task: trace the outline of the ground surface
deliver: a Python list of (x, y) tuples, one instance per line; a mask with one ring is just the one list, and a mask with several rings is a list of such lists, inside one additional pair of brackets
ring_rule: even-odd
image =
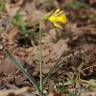
[[(56, 28), (48, 22), (45, 23), (44, 28), (44, 33), (42, 38), (43, 58), (43, 72), (44, 78), (46, 77), (49, 70), (56, 62), (57, 59), (62, 49), (64, 49), (65, 50), (63, 56), (64, 57), (60, 60), (60, 64), (59, 66), (53, 74), (49, 81), (48, 86), (52, 85), (51, 84), (55, 87), (58, 81), (61, 80), (65, 81), (70, 80), (74, 80), (76, 77), (77, 72), (80, 65), (82, 64), (82, 67), (80, 71), (80, 81), (83, 88), (81, 93), (82, 96), (86, 95), (87, 96), (96, 96), (96, 95), (91, 88), (89, 82), (90, 79), (96, 79), (96, 9), (95, 7), (82, 8), (78, 9), (66, 8), (64, 7), (64, 3), (65, 1), (68, 3), (67, 1), (59, 0), (55, 1), (57, 0), (46, 2), (48, 1), (44, 2), (43, 0), (37, 1), (39, 0), (8, 0), (10, 1), (6, 1), (5, 6), (4, 12), (1, 12), (0, 19), (1, 40), (3, 44), (4, 45), (0, 44), (0, 91), (1, 96), (11, 96), (15, 96), (9, 94), (13, 92), (17, 96), (21, 96), (20, 93), (23, 96), (31, 96), (28, 91), (31, 90), (34, 94), (34, 89), (32, 85), (28, 80), (15, 66), (4, 54), (3, 50), (4, 46), (10, 50), (23, 65), (35, 79), (38, 83), (39, 81), (39, 74), (38, 53), (38, 39), (36, 34), (38, 34), (39, 26), (39, 21), (42, 16), (47, 13), (54, 10), (59, 7), (61, 7), (65, 12), (68, 17), (68, 22), (64, 27), (62, 30), (60, 30)], [(28, 23), (26, 28), (36, 36), (32, 35), (25, 37), (19, 33), (21, 32), (20, 31), (18, 27), (12, 24), (12, 20), (13, 20), (17, 10), (20, 10), (21, 14), (23, 14), (23, 19), (28, 21)], [(68, 86), (66, 90), (67, 90), (67, 92), (63, 92), (61, 93), (65, 96), (64, 94), (70, 92), (74, 91), (75, 86)], [(11, 90), (11, 91), (7, 89), (17, 89), (16, 91)], [(94, 7), (96, 4), (96, 3), (93, 4), (91, 0), (90, 0)], [(18, 88), (24, 88), (19, 90), (18, 91)], [(46, 90), (48, 89), (46, 85)], [(62, 91), (57, 88), (57, 90)], [(3, 90), (8, 90), (6, 91), (1, 91)], [(14, 2), (9, 2), (12, 1)], [(96, 92), (96, 87), (95, 90)]]

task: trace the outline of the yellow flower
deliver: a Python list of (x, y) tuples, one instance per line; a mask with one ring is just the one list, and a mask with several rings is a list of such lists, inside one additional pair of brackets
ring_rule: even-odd
[(61, 27), (60, 23), (65, 24), (67, 23), (67, 18), (63, 11), (60, 11), (60, 9), (57, 9), (53, 14), (49, 16), (48, 20), (52, 23), (53, 23), (55, 27), (62, 29), (62, 25)]

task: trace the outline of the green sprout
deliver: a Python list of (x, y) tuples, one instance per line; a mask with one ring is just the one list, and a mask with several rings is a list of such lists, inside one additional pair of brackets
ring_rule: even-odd
[(64, 4), (64, 8), (75, 9), (73, 10), (78, 10), (82, 8), (87, 8), (91, 7), (87, 4), (83, 2), (77, 1), (72, 2), (67, 4)]
[(21, 13), (20, 15), (20, 11), (17, 11), (17, 12), (13, 21), (13, 23), (16, 27), (17, 25), (20, 30), (20, 33), (23, 35), (27, 36), (32, 33), (28, 31), (26, 27), (27, 25), (27, 24), (23, 19)]
[(5, 0), (0, 0), (0, 13), (4, 10), (5, 6)]

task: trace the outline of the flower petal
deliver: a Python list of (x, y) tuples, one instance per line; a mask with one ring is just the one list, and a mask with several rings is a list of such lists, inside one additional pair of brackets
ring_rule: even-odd
[(52, 23), (53, 23), (55, 27), (62, 29), (62, 26), (58, 23), (63, 23), (63, 24), (67, 23), (67, 18), (63, 11), (60, 11), (60, 9), (58, 9), (50, 16), (49, 16), (48, 20)]
[(59, 17), (58, 16), (57, 21), (58, 21), (64, 24), (67, 22), (67, 19), (65, 15), (63, 15)]
[(57, 9), (54, 13), (55, 14), (57, 14), (60, 10), (61, 9)]
[(61, 25), (57, 23), (53, 23), (55, 27), (62, 29), (62, 26)]

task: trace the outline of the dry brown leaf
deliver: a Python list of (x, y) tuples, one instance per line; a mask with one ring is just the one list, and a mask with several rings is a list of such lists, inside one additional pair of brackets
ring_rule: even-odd
[(50, 92), (48, 96), (62, 96), (61, 93), (57, 92), (51, 92), (51, 94)]
[(96, 0), (89, 0), (90, 2), (90, 4), (94, 4), (95, 3), (96, 5)]
[(10, 1), (12, 0), (10, 0), (6, 2), (5, 7), (6, 10), (11, 17), (15, 16), (16, 12), (20, 9), (20, 6), (23, 2), (23, 0), (14, 0), (14, 4), (13, 2)]
[[(5, 91), (7, 90), (4, 90), (0, 91), (0, 96), (15, 96), (19, 95), (22, 96), (22, 94), (26, 93), (30, 93), (31, 92), (32, 94), (32, 88), (28, 87), (24, 87), (24, 88), (12, 90), (12, 89)], [(33, 94), (32, 96), (34, 96)]]

